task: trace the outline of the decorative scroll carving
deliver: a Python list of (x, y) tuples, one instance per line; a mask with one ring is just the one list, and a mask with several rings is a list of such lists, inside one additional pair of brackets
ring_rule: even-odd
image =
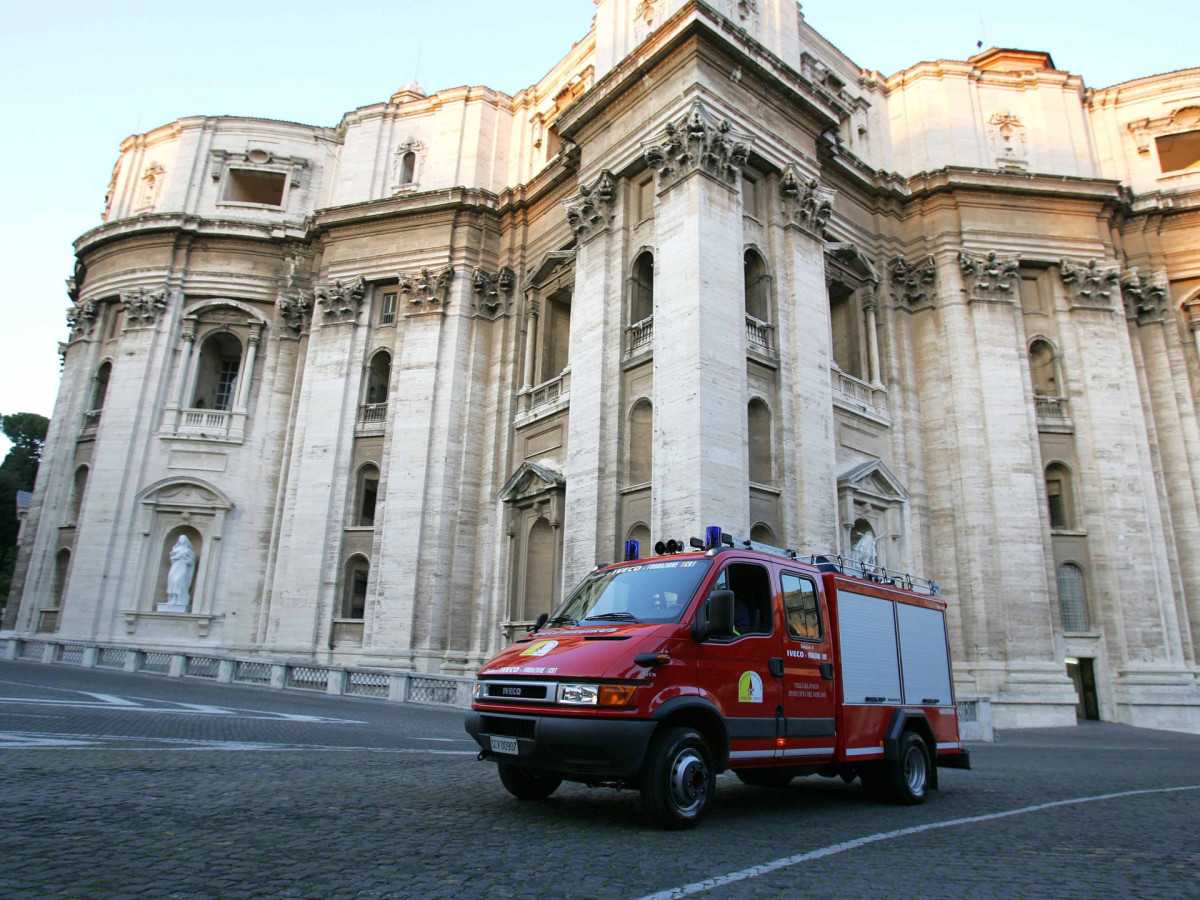
[(1015, 302), (1019, 283), (1019, 261), (1017, 256), (1002, 257), (993, 250), (982, 256), (960, 250), (959, 260), (969, 301)]
[(335, 281), (331, 284), (319, 285), (314, 293), (316, 306), (321, 307), (323, 315), (322, 324), (331, 324), (352, 323), (356, 320), (358, 312), (365, 296), (366, 288), (365, 280), (360, 276), (349, 282)]
[(1119, 273), (1116, 264), (1102, 263), (1094, 259), (1084, 263), (1063, 258), (1059, 264), (1061, 278), (1070, 295), (1072, 308), (1084, 308), (1109, 310), (1113, 308), (1113, 291), (1117, 289), (1119, 284)]
[(749, 146), (746, 136), (733, 134), (729, 121), (713, 122), (704, 109), (702, 103), (697, 99), (686, 117), (678, 123), (667, 123), (666, 136), (662, 143), (644, 149), (644, 157), (649, 167), (655, 170), (658, 190), (663, 190), (691, 172), (699, 170), (727, 184), (737, 185), (741, 170), (748, 160)]
[(400, 292), (411, 306), (419, 310), (443, 308), (447, 305), (449, 288), (454, 276), (453, 266), (447, 266), (437, 271), (425, 267), (415, 273), (399, 273), (398, 278)]
[(910, 263), (902, 257), (896, 257), (887, 265), (893, 290), (893, 298), (899, 304), (912, 310), (934, 307), (933, 286), (936, 282), (937, 270), (934, 258), (930, 255), (914, 263)]
[(1168, 297), (1168, 288), (1165, 273), (1158, 272), (1148, 276), (1138, 274), (1138, 269), (1134, 268), (1121, 275), (1120, 284), (1128, 318), (1134, 320), (1161, 321), (1165, 314)]
[(616, 194), (616, 184), (611, 172), (605, 168), (601, 173), (595, 184), (591, 186), (581, 185), (579, 197), (564, 203), (568, 223), (578, 239), (583, 239), (594, 233), (607, 229), (612, 220)]
[(493, 276), (480, 267), (473, 269), (472, 278), (473, 289), (477, 296), (479, 306), (490, 313), (495, 313), (500, 307), (511, 303), (511, 296), (515, 281), (515, 273), (508, 266), (503, 266), (497, 274)]
[(99, 307), (93, 300), (77, 300), (73, 305), (68, 307), (66, 311), (66, 319), (70, 334), (69, 341), (90, 337), (99, 315)]
[(832, 213), (832, 201), (836, 192), (830, 188), (822, 187), (816, 179), (806, 177), (792, 163), (783, 170), (780, 186), (783, 213), (788, 223), (797, 225), (814, 234), (820, 236)]
[(1005, 110), (992, 115), (988, 121), (988, 135), (997, 166), (1002, 169), (1025, 170), (1028, 166), (1028, 158), (1026, 129), (1018, 117)]
[(166, 308), (167, 292), (165, 288), (150, 290), (142, 288), (120, 293), (120, 300), (124, 309), (127, 328), (153, 327), (161, 314)]
[[(411, 138), (398, 146), (393, 156), (392, 173), (393, 180), (392, 193), (410, 192), (417, 189), (420, 182), (426, 155), (426, 146), (421, 142)], [(407, 157), (412, 154), (411, 160)]]

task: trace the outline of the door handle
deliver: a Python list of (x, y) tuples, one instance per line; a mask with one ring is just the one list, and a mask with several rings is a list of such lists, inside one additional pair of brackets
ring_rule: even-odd
[(822, 662), (820, 666), (820, 673), (823, 680), (832, 680), (834, 676), (834, 670), (832, 662)]
[(778, 657), (774, 657), (769, 659), (769, 668), (770, 674), (781, 678), (784, 674), (784, 660)]

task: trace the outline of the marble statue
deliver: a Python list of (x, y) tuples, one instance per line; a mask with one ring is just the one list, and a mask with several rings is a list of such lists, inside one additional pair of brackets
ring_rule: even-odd
[(158, 604), (158, 611), (186, 612), (190, 605), (190, 589), (194, 574), (197, 556), (189, 540), (186, 535), (180, 535), (170, 552), (171, 564), (167, 580), (167, 602)]

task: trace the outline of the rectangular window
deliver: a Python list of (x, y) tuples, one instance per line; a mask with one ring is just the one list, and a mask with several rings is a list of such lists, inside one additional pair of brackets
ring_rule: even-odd
[(379, 324), (386, 325), (394, 324), (395, 320), (397, 303), (397, 291), (390, 291), (382, 294), (380, 306), (380, 311)]
[(1044, 298), (1043, 287), (1038, 273), (1022, 269), (1019, 285), (1019, 290), (1023, 313), (1031, 314), (1044, 314), (1048, 312), (1047, 305)]
[(722, 570), (712, 590), (731, 590), (734, 594), (734, 625), (735, 637), (758, 634), (769, 634), (773, 631), (772, 594), (768, 572), (760, 565), (734, 563)]
[(780, 576), (789, 635), (794, 638), (805, 640), (821, 640), (822, 632), (818, 598), (815, 584), (811, 581), (785, 572)]
[(650, 177), (638, 184), (638, 222), (654, 217), (654, 178)]
[(360, 619), (364, 618), (367, 589), (368, 572), (365, 568), (354, 572), (349, 614), (347, 618)]
[(220, 370), (214, 398), (214, 409), (220, 411), (228, 411), (231, 406), (238, 373), (239, 361), (226, 360), (221, 362)]
[(743, 208), (744, 214), (757, 218), (759, 215), (758, 182), (754, 179), (749, 177), (743, 177), (743, 199), (744, 203)]
[(287, 177), (285, 173), (232, 168), (228, 170), (224, 198), (224, 202), (241, 203), (274, 206), (282, 206), (285, 186)]
[(1200, 167), (1200, 130), (1156, 138), (1156, 142), (1161, 170), (1165, 173)]
[(377, 501), (378, 479), (365, 479), (363, 483), (363, 492), (358, 526), (373, 526)]

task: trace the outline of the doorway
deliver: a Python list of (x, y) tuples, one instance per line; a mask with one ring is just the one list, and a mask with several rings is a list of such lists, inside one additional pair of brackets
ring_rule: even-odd
[(1078, 719), (1098, 721), (1100, 719), (1094, 667), (1094, 660), (1090, 658), (1068, 658), (1066, 660), (1067, 671), (1073, 682), (1079, 699), (1076, 707)]

